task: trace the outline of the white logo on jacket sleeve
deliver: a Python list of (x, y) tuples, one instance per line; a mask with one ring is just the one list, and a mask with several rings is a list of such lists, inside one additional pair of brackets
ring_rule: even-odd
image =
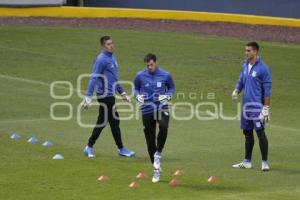
[(257, 76), (257, 72), (255, 71), (252, 72), (252, 77), (256, 77)]
[(157, 87), (161, 87), (162, 85), (162, 83), (161, 82), (157, 82)]

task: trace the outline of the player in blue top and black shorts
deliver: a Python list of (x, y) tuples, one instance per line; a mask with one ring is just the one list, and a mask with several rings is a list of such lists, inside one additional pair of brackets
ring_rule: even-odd
[(265, 132), (265, 125), (269, 120), (269, 113), (270, 101), (272, 82), (272, 78), (271, 73), (269, 68), (258, 55), (259, 45), (255, 42), (251, 42), (246, 45), (246, 54), (247, 58), (243, 64), (239, 79), (236, 85), (235, 89), (232, 94), (232, 99), (237, 99), (239, 93), (243, 91), (243, 101), (241, 121), (241, 128), (245, 136), (245, 159), (240, 163), (233, 165), (234, 168), (245, 168), (247, 169), (252, 168), (252, 153), (254, 142), (253, 130), (255, 130), (258, 136), (262, 159), (262, 171), (267, 171), (270, 169), (268, 161), (268, 141)]
[[(147, 54), (144, 59), (144, 61), (147, 66), (147, 68), (137, 73), (134, 82), (134, 94), (140, 106), (142, 114), (144, 130), (148, 151), (151, 161), (154, 167), (154, 174), (152, 180), (155, 183), (159, 181), (161, 172), (160, 161), (161, 163), (161, 154), (165, 144), (167, 137), (168, 131), (169, 117), (168, 102), (174, 94), (175, 90), (175, 86), (173, 80), (171, 76), (168, 72), (157, 66), (157, 57), (153, 54)], [(159, 132), (156, 138), (156, 124), (160, 125), (159, 126)]]

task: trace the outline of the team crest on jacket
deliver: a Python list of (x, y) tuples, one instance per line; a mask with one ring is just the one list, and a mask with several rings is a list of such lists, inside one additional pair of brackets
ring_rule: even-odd
[(258, 72), (254, 71), (252, 73), (252, 77), (256, 77), (257, 73)]

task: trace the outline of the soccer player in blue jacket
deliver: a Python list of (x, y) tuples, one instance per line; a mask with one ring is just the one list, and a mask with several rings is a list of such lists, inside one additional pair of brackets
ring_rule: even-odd
[[(164, 147), (167, 137), (168, 131), (169, 117), (168, 102), (174, 94), (175, 90), (175, 86), (173, 80), (171, 76), (168, 72), (157, 66), (157, 57), (153, 54), (148, 54), (144, 57), (144, 61), (147, 66), (147, 68), (137, 73), (134, 82), (134, 94), (137, 100), (140, 105), (141, 110), (145, 136), (147, 145), (148, 152), (152, 163), (154, 167), (154, 174), (152, 180), (153, 184), (159, 181), (161, 172), (161, 159), (162, 151)], [(159, 131), (156, 138), (156, 124), (160, 125), (159, 126)]]
[(82, 103), (83, 108), (87, 109), (91, 105), (92, 101), (92, 97), (95, 89), (96, 88), (97, 99), (100, 104), (99, 109), (99, 113), (97, 122), (95, 127), (92, 132), (87, 145), (84, 149), (84, 153), (90, 158), (95, 157), (93, 146), (98, 138), (100, 134), (108, 122), (109, 122), (113, 137), (118, 148), (119, 155), (124, 156), (130, 157), (134, 155), (134, 152), (124, 147), (122, 142), (121, 133), (119, 125), (120, 124), (119, 117), (118, 113), (115, 107), (115, 96), (117, 91), (121, 96), (124, 101), (130, 101), (128, 96), (121, 86), (118, 81), (118, 64), (116, 59), (113, 53), (114, 49), (113, 39), (109, 36), (103, 36), (100, 40), (102, 50), (95, 60), (93, 70), (90, 79), (88, 87), (87, 94)]
[(265, 132), (265, 125), (269, 120), (269, 113), (272, 79), (271, 73), (268, 67), (258, 55), (259, 47), (258, 43), (254, 42), (249, 42), (251, 43), (246, 44), (246, 54), (247, 58), (243, 65), (236, 87), (232, 94), (232, 99), (237, 99), (239, 93), (243, 91), (243, 103), (241, 121), (241, 129), (243, 129), (243, 133), (245, 136), (245, 159), (240, 163), (233, 165), (234, 168), (245, 168), (247, 169), (252, 168), (252, 153), (254, 142), (253, 130), (255, 130), (259, 139), (259, 143), (262, 159), (262, 171), (267, 171), (270, 169), (268, 161), (268, 141)]

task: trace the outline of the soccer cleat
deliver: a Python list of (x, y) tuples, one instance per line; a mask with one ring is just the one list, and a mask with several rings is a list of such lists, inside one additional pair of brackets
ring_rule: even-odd
[(129, 157), (133, 157), (135, 154), (136, 153), (124, 147), (118, 150), (118, 154), (121, 156)]
[(268, 162), (269, 161), (262, 161), (262, 166), (261, 170), (264, 171), (269, 171), (270, 169)]
[(84, 153), (87, 157), (92, 158), (96, 157), (95, 156), (94, 152), (92, 147), (86, 146), (84, 149)]
[(252, 168), (252, 164), (251, 161), (243, 160), (245, 161), (243, 161), (240, 163), (233, 165), (232, 166), (233, 168), (248, 169)]
[(161, 173), (161, 170), (159, 169), (154, 169), (153, 177), (152, 178), (152, 182), (155, 183), (159, 182)]
[(156, 151), (154, 155), (154, 159), (153, 166), (155, 169), (160, 169), (161, 161), (161, 153), (157, 151)]

